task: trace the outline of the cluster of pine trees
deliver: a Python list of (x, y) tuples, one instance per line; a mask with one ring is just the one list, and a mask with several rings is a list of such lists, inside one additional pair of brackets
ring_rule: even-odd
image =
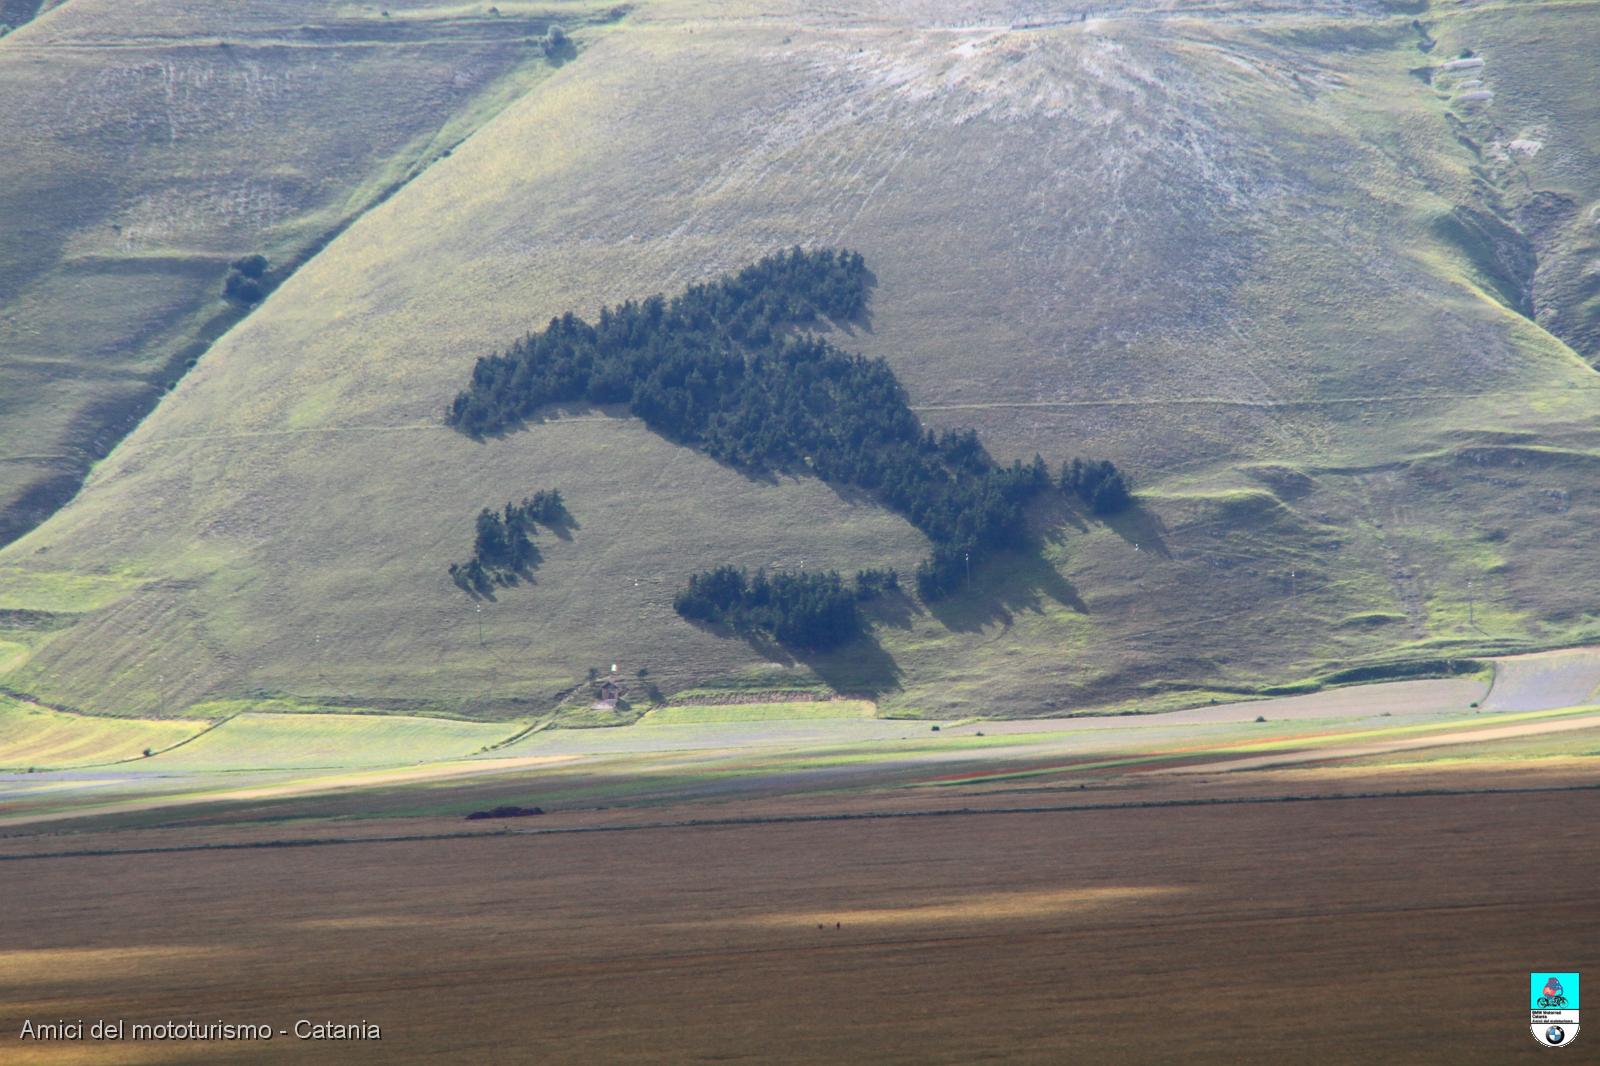
[(769, 576), (763, 569), (752, 575), (741, 569), (726, 565), (691, 576), (688, 586), (676, 596), (674, 606), (680, 615), (691, 620), (726, 625), (742, 633), (764, 633), (793, 648), (822, 651), (849, 642), (865, 629), (858, 605), (861, 589), (847, 585), (837, 572), (778, 572)]
[(1059, 480), (1061, 491), (1074, 494), (1089, 505), (1095, 514), (1108, 515), (1123, 510), (1131, 503), (1131, 494), (1125, 474), (1117, 470), (1110, 460), (1087, 460), (1076, 458), (1063, 466)]
[(829, 482), (861, 488), (904, 517), (933, 541), (933, 554), (916, 569), (916, 588), (929, 601), (953, 592), (977, 559), (1023, 540), (1026, 501), (1056, 483), (1043, 458), (1002, 467), (984, 450), (974, 431), (925, 432), (887, 362), (845, 352), (818, 336), (795, 332), (820, 317), (847, 320), (864, 310), (869, 277), (862, 256), (850, 251), (794, 248), (668, 300), (658, 296), (603, 309), (593, 325), (569, 312), (500, 353), (478, 359), (469, 385), (446, 411), (449, 424), (472, 436), (506, 431), (553, 403), (625, 404), (655, 432), (755, 475), (804, 471)]
[(1041, 458), (1031, 467), (1001, 468), (987, 455), (973, 432), (925, 433), (887, 363), (844, 352), (822, 339), (785, 332), (825, 315), (840, 320), (857, 314), (865, 307), (867, 272), (859, 253), (796, 249), (767, 258), (735, 275), (692, 288), (669, 302), (659, 296), (603, 310), (594, 326), (569, 313), (505, 352), (478, 360), (469, 388), (456, 397), (447, 415), (451, 424), (472, 435), (502, 431), (555, 402), (627, 403), (654, 431), (748, 472), (807, 471), (826, 481), (863, 487), (922, 530), (940, 550), (919, 573), (919, 590), (932, 598), (952, 588), (955, 569), (973, 555), (1015, 542), (1021, 534), (1021, 504), (1050, 481)]
[(518, 504), (508, 502), (502, 513), (486, 508), (477, 517), (473, 557), (465, 564), (451, 563), (449, 570), (452, 580), (465, 591), (486, 596), (498, 585), (511, 585), (539, 563), (540, 553), (530, 536), (538, 524), (553, 526), (567, 522), (571, 517), (558, 490), (541, 490)]
[(898, 574), (894, 569), (869, 568), (857, 572), (854, 580), (858, 600), (870, 600), (894, 591), (898, 591), (900, 587)]
[[(858, 314), (864, 308), (866, 272), (860, 256), (852, 253), (796, 250), (767, 258), (735, 275), (693, 287), (669, 302), (660, 296), (603, 309), (593, 325), (569, 312), (513, 344), (506, 352), (479, 359), (469, 388), (457, 396), (446, 415), (450, 424), (475, 437), (515, 427), (544, 405), (562, 402), (628, 403), (660, 433), (688, 443), (746, 436), (751, 428), (719, 423), (748, 421), (739, 417), (755, 392), (798, 362), (815, 362), (818, 351), (797, 352), (783, 360), (777, 359), (784, 329), (815, 321), (819, 314), (842, 319)], [(847, 368), (848, 356), (831, 351), (843, 361), (827, 368), (835, 376)]]

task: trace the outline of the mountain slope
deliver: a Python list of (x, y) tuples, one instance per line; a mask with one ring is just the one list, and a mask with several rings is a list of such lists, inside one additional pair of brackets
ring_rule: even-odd
[[(1045, 5), (982, 3), (951, 20), (940, 5), (877, 4), (850, 16), (795, 4), (711, 4), (645, 3), (310, 261), (239, 325), (102, 464), (74, 503), (0, 555), (0, 607), (55, 612), (48, 633), (3, 635), (19, 647), (6, 687), (94, 711), (173, 713), (197, 699), (267, 691), (370, 706), (440, 706), (506, 716), (550, 703), (596, 666), (645, 667), (664, 690), (733, 679), (775, 686), (815, 679), (907, 712), (1023, 713), (1134, 699), (1150, 703), (1281, 683), (1354, 665), (1592, 637), (1600, 564), (1576, 549), (1595, 520), (1597, 377), (1533, 297), (1519, 311), (1531, 245), (1471, 129), (1556, 90), (1507, 77), (1488, 104), (1464, 99), (1440, 67), (1485, 29), (1560, 14), (1571, 56), (1596, 44), (1595, 5), (1552, 1), (1492, 12), (1381, 4), (1094, 5), (1090, 19)], [(906, 601), (881, 612), (875, 642), (804, 663), (694, 628), (672, 614), (671, 595), (689, 573), (715, 564), (909, 568), (928, 546), (902, 519), (810, 480), (751, 481), (608, 411), (577, 410), (482, 444), (445, 429), (441, 414), (478, 357), (556, 315), (675, 289), (797, 242), (858, 248), (877, 277), (868, 320), (833, 340), (888, 359), (930, 428), (974, 426), (998, 459), (1108, 455), (1135, 474), (1141, 508), (1111, 524), (1042, 507), (1037, 548), (981, 568), (969, 590), (930, 609)], [(561, 489), (578, 524), (569, 540), (549, 542), (535, 581), (477, 606), (450, 583), (445, 566), (466, 556), (476, 511), (548, 486)], [(1592, 209), (1592, 124), (1535, 157)], [(80, 599), (62, 590), (87, 574), (102, 583)]]
[[(230, 260), (263, 252), (280, 278), (354, 217), (433, 160), (549, 68), (530, 40), (552, 22), (549, 8), (490, 19), (414, 2), (346, 13), (306, 0), (234, 5), (138, 0), (80, 0), (51, 9), (0, 41), (0, 141), (10, 149), (0, 196), (0, 493), (0, 543), (22, 534), (72, 496), (87, 471), (245, 309), (222, 299)], [(562, 17), (588, 18), (579, 5), (557, 4)]]

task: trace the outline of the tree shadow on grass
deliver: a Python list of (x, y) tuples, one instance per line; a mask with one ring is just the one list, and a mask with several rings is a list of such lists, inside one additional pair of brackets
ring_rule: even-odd
[(864, 603), (861, 608), (863, 615), (873, 623), (903, 630), (911, 628), (915, 617), (920, 611), (914, 600), (902, 589), (882, 593)]
[(552, 523), (540, 523), (562, 542), (571, 542), (573, 538), (572, 533), (581, 529), (582, 525), (575, 518), (568, 514)]
[(526, 585), (538, 584), (531, 567), (524, 567), (516, 570), (506, 570), (499, 572), (496, 578), (499, 588), (516, 588)]
[(1171, 554), (1163, 536), (1168, 532), (1160, 517), (1135, 500), (1120, 512), (1100, 517), (1104, 524), (1124, 540), (1142, 550), (1152, 551), (1164, 558), (1171, 558)]
[(1047, 492), (1029, 508), (1028, 526), (1032, 543), (1023, 549), (1003, 553), (974, 565), (971, 583), (949, 597), (927, 606), (931, 614), (949, 629), (960, 632), (975, 632), (994, 625), (1010, 626), (1017, 611), (1044, 611), (1048, 599), (1083, 615), (1091, 612), (1075, 588), (1045, 557), (1045, 546), (1063, 544), (1072, 533), (1088, 533), (1095, 524), (1103, 524), (1129, 543), (1168, 559), (1172, 556), (1164, 538), (1167, 529), (1159, 517), (1135, 501), (1121, 511), (1107, 516), (1094, 515), (1077, 500), (1063, 493)]
[(1056, 544), (1064, 542), (1068, 530), (1078, 533), (1087, 533), (1092, 525), (1086, 509), (1074, 498), (1063, 492), (1046, 490), (1027, 506), (1026, 524), (1030, 536)]
[(929, 612), (946, 628), (958, 632), (977, 632), (996, 625), (1010, 627), (1017, 612), (1043, 612), (1050, 600), (1083, 615), (1089, 613), (1088, 607), (1072, 585), (1044, 557), (1041, 543), (1027, 548), (1006, 552), (974, 564), (971, 581), (951, 595), (928, 605)]
[(690, 622), (698, 629), (724, 639), (740, 638), (766, 661), (785, 667), (803, 666), (809, 669), (833, 691), (875, 699), (884, 693), (900, 687), (902, 670), (871, 634), (867, 633), (839, 647), (825, 651), (812, 651), (794, 648), (781, 644), (764, 632), (738, 630), (727, 625)]
[(600, 418), (617, 421), (640, 420), (627, 403), (598, 404), (585, 400), (557, 401), (543, 406), (533, 414), (510, 421), (501, 427), (487, 432), (470, 433), (457, 429), (458, 433), (475, 443), (483, 444), (506, 439), (540, 425), (575, 420), (590, 420)]
[(538, 583), (533, 571), (542, 563), (542, 553), (536, 544), (533, 544), (531, 558), (519, 567), (497, 566), (485, 569), (489, 582), (488, 588), (474, 586), (464, 577), (458, 580), (453, 578), (452, 583), (467, 594), (474, 602), (498, 602), (494, 592)]
[(900, 688), (903, 672), (894, 659), (871, 635), (867, 634), (840, 648), (808, 656), (802, 661), (835, 692), (876, 699), (885, 693)]

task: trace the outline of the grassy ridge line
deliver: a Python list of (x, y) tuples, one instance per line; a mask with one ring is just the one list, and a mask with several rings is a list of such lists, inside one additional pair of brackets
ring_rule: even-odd
[(90, 849), (0, 855), (0, 862), (64, 858), (183, 853), (207, 851), (338, 846), (457, 839), (490, 839), (586, 833), (607, 833), (833, 822), (999, 815), (1026, 815), (1246, 805), (1558, 793), (1600, 791), (1600, 784), (1462, 789), (1431, 789), (1319, 794), (1301, 794), (1271, 797), (1225, 797), (1067, 805), (983, 808), (949, 808), (920, 811), (892, 811), (713, 819), (691, 819), (630, 825), (561, 827), (542, 829), (508, 829), (353, 838), (328, 838), (206, 844), (152, 848)]

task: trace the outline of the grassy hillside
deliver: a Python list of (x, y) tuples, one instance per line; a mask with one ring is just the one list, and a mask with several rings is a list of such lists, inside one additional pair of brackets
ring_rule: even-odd
[(1487, 184), (1486, 197), (1523, 232), (1537, 258), (1531, 279), (1531, 299), (1538, 321), (1594, 363), (1600, 364), (1600, 275), (1594, 268), (1600, 253), (1600, 128), (1600, 72), (1584, 53), (1592, 44), (1592, 31), (1585, 28), (1600, 14), (1591, 3), (1475, 6), (1451, 12), (1439, 22), (1440, 48), (1457, 55), (1469, 49), (1484, 66), (1462, 70), (1447, 87), (1461, 95), (1460, 83), (1472, 79), (1494, 95), (1486, 106), (1460, 109), (1462, 140), (1474, 154), (1478, 173)]
[[(279, 278), (361, 212), (433, 161), (551, 68), (532, 41), (558, 16), (578, 27), (589, 17), (580, 3), (506, 4), (501, 17), (411, 0), (379, 8), (284, 0), (240, 6), (164, 0), (77, 0), (47, 9), (0, 41), (0, 140), (10, 148), (6, 182), (0, 185), (0, 497), (0, 543), (22, 534), (72, 495), (86, 472), (243, 311), (221, 296), (229, 261), (248, 254), (265, 253)], [(38, 0), (7, 0), (0, 21), (16, 23), (40, 7)]]
[[(1517, 179), (1593, 204), (1595, 117), (1557, 83), (1600, 44), (1596, 5), (1550, 0), (1462, 10), (1403, 4), (1224, 3), (1182, 15), (1158, 5), (1096, 3), (1088, 20), (1058, 5), (982, 3), (952, 20), (940, 5), (872, 4), (848, 15), (778, 2), (737, 5), (658, 0), (595, 32), (584, 50), (324, 249), (240, 324), (95, 471), (79, 499), (0, 555), (5, 595), (25, 610), (93, 574), (107, 594), (16, 645), (4, 684), (69, 706), (170, 715), (201, 699), (275, 693), (343, 705), (443, 709), (511, 719), (551, 706), (596, 667), (645, 668), (664, 691), (717, 682), (769, 689), (822, 683), (900, 713), (1045, 713), (1098, 702), (1156, 706), (1317, 678), (1346, 667), (1576, 641), (1596, 634), (1600, 561), (1581, 549), (1597, 516), (1599, 382), (1539, 279), (1580, 277), (1543, 254), (1509, 190)], [(1140, 507), (1108, 524), (1053, 503), (1034, 516), (1039, 545), (982, 567), (969, 590), (930, 609), (904, 599), (876, 607), (876, 640), (802, 663), (694, 628), (672, 614), (671, 596), (690, 573), (713, 565), (910, 568), (929, 545), (899, 517), (809, 479), (750, 480), (611, 411), (578, 409), (481, 444), (445, 429), (440, 416), (478, 357), (556, 315), (679, 288), (796, 242), (859, 248), (876, 278), (868, 320), (832, 339), (888, 359), (930, 427), (975, 426), (996, 458), (1105, 454), (1135, 475)], [(534, 582), (474, 605), (444, 570), (466, 554), (478, 508), (558, 487), (576, 520), (570, 540), (549, 540)], [(1509, 61), (1490, 101), (1466, 100), (1440, 67), (1465, 48), (1497, 51), (1536, 36), (1551, 62)], [(1568, 124), (1518, 171), (1489, 168), (1477, 124), (1533, 120)]]
[(200, 720), (152, 720), (95, 718), (73, 715), (0, 695), (0, 765), (7, 769), (35, 769), (107, 764), (145, 758), (145, 752), (161, 751), (187, 741), (211, 724)]

